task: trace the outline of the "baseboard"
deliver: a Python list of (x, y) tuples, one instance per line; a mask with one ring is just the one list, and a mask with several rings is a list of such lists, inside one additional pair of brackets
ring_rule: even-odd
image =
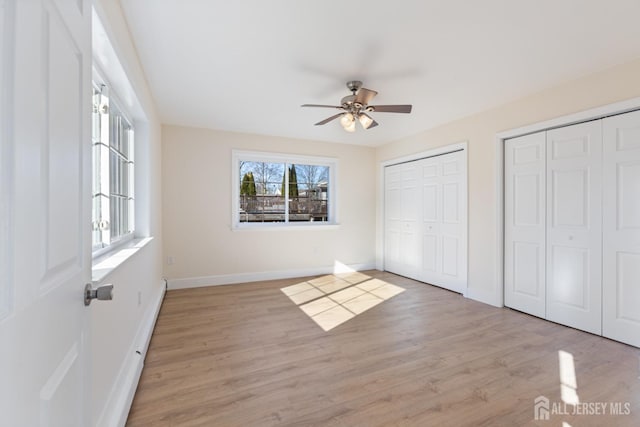
[(337, 264), (333, 266), (327, 266), (315, 268), (246, 273), (219, 275), (168, 280), (168, 289), (180, 289), (234, 284), (268, 280), (274, 280), (337, 273), (348, 271), (358, 271), (375, 269), (375, 263), (354, 264), (348, 265)]
[(141, 322), (135, 337), (108, 398), (97, 425), (101, 427), (124, 427), (126, 422), (142, 371), (145, 357), (166, 289), (163, 281), (162, 286), (158, 286), (158, 291), (146, 311)]
[(467, 288), (464, 294), (465, 297), (471, 299), (487, 304), (497, 307), (503, 307), (503, 303), (494, 290), (491, 291), (481, 290), (474, 288)]

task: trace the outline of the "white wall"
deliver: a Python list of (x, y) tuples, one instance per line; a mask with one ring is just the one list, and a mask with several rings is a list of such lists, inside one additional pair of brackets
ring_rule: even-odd
[[(163, 234), (165, 259), (172, 256), (174, 263), (163, 268), (169, 280), (169, 287), (225, 283), (307, 274), (324, 271), (333, 267), (335, 262), (366, 268), (374, 267), (375, 250), (375, 149), (360, 146), (307, 141), (265, 136), (172, 126), (163, 126)], [(339, 226), (331, 229), (279, 230), (231, 230), (231, 161), (232, 149), (333, 157), (338, 159), (337, 202)]]
[(93, 425), (115, 425), (122, 422), (123, 411), (128, 411), (127, 393), (137, 380), (135, 364), (142, 358), (134, 354), (141, 346), (140, 338), (149, 318), (153, 314), (163, 291), (162, 271), (161, 198), (161, 126), (149, 90), (118, 1), (98, 0), (93, 3), (130, 83), (141, 110), (134, 113), (136, 129), (136, 167), (142, 176), (136, 182), (136, 197), (142, 208), (137, 210), (136, 219), (140, 236), (152, 236), (153, 240), (105, 278), (104, 283), (112, 283), (114, 287), (114, 300), (109, 302), (96, 302), (91, 305), (92, 366), (92, 414)]
[[(502, 131), (635, 97), (640, 96), (640, 59), (632, 62), (583, 77), (518, 100), (506, 105), (465, 118), (380, 147), (376, 151), (376, 160), (380, 162), (437, 147), (468, 140), (469, 202), (469, 217), (468, 296), (491, 304), (500, 305), (501, 284), (497, 280), (497, 235), (496, 144), (496, 134)], [(377, 200), (376, 249), (377, 263), (381, 266), (382, 252), (382, 224), (381, 219), (382, 199)], [(383, 181), (378, 173), (378, 192)]]

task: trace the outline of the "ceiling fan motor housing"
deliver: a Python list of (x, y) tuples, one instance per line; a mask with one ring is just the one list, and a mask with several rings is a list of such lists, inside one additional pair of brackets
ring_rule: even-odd
[(354, 95), (362, 86), (363, 85), (362, 81), (359, 81), (355, 80), (353, 81), (348, 81), (347, 84), (346, 83), (348, 89), (353, 92)]
[(341, 103), (342, 107), (348, 109), (350, 105), (352, 105), (356, 98), (356, 95), (349, 95), (342, 98)]
[(342, 107), (348, 112), (356, 115), (363, 109), (364, 105), (359, 102), (354, 102), (357, 98), (356, 92), (363, 86), (362, 81), (355, 80), (353, 81), (349, 81), (345, 84), (349, 90), (352, 91), (352, 95), (349, 95), (342, 98), (341, 103)]

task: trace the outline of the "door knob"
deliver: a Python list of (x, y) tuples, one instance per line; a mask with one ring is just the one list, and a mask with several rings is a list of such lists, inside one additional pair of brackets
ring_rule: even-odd
[(100, 286), (94, 289), (90, 283), (85, 285), (84, 294), (84, 302), (85, 306), (89, 306), (93, 299), (104, 300), (113, 300), (113, 285), (109, 284)]

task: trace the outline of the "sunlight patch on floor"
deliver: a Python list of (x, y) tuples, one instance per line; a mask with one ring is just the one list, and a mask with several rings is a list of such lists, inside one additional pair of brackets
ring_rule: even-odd
[(560, 376), (561, 398), (566, 404), (575, 405), (581, 402), (577, 393), (577, 384), (574, 361), (573, 354), (561, 350), (558, 352), (559, 360), (559, 370)]
[(320, 277), (280, 289), (286, 295), (306, 314), (320, 326), (324, 331), (328, 331), (385, 301), (405, 291), (405, 289), (358, 272), (345, 272)]

